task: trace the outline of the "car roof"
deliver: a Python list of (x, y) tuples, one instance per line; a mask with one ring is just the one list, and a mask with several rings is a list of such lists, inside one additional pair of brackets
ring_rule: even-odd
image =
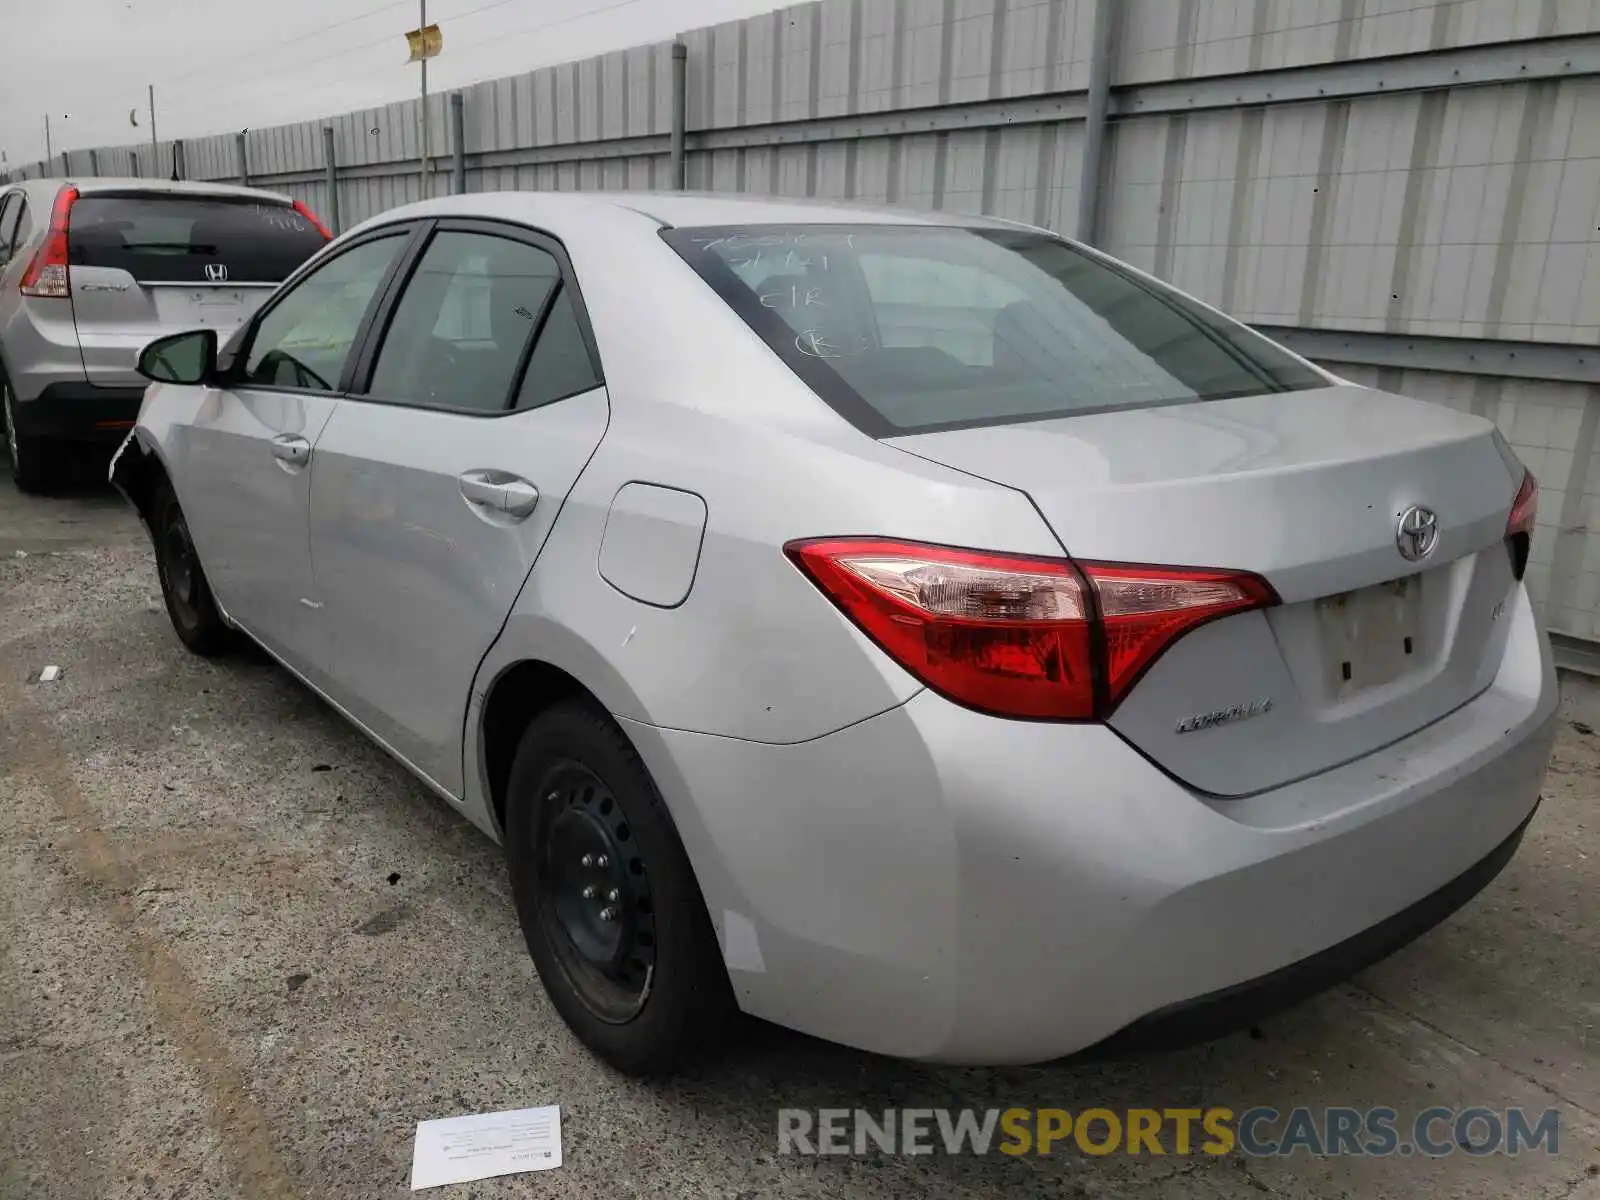
[(53, 191), (67, 185), (76, 187), (82, 197), (102, 192), (135, 192), (151, 194), (267, 200), (287, 205), (292, 203), (291, 198), (281, 193), (232, 184), (130, 177), (91, 176), (86, 178), (70, 177), (33, 178), (16, 181), (26, 188)]
[(641, 215), (661, 225), (677, 227), (820, 224), (913, 224), (944, 227), (1018, 228), (1027, 226), (998, 218), (955, 213), (938, 213), (839, 200), (816, 200), (721, 193), (670, 192), (548, 192), (508, 191), (464, 194), (414, 203), (381, 213), (366, 224), (384, 223), (427, 216), (488, 217), (537, 225), (563, 220), (636, 222)]

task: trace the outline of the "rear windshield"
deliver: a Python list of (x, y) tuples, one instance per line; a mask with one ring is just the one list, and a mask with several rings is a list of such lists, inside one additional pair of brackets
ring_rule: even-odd
[(141, 282), (206, 283), (279, 283), (326, 243), (316, 227), (292, 207), (250, 200), (184, 196), (91, 194), (79, 198), (70, 210), (68, 233), (69, 263), (74, 266), (122, 269)]
[(764, 226), (664, 230), (665, 239), (814, 390), (866, 433), (881, 436), (1173, 404), (1325, 386), (1325, 379), (1264, 338), (1176, 293), (1051, 236), (1024, 231), (906, 226)]

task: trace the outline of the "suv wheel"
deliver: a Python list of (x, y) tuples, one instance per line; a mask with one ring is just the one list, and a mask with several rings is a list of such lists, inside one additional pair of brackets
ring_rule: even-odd
[(715, 934), (687, 856), (656, 787), (628, 739), (606, 715), (587, 704), (568, 701), (535, 717), (521, 739), (509, 779), (505, 840), (512, 889), (524, 935), (546, 993), (567, 1024), (593, 1052), (619, 1070), (632, 1074), (663, 1074), (718, 1035), (726, 1036), (736, 1009)]
[(50, 447), (42, 440), (24, 435), (18, 431), (13, 394), (8, 380), (0, 375), (0, 415), (4, 422), (15, 484), (23, 492), (38, 493), (46, 490), (50, 481), (50, 474), (48, 456)]

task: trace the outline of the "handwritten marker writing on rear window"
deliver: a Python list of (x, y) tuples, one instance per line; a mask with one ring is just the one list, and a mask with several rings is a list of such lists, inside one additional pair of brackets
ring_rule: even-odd
[(553, 1169), (562, 1165), (559, 1105), (424, 1121), (418, 1123), (414, 1145), (411, 1187), (412, 1191), (523, 1172)]

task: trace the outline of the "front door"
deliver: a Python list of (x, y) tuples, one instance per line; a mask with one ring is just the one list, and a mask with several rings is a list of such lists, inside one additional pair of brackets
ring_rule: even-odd
[(220, 388), (208, 389), (193, 420), (180, 428), (178, 478), (192, 484), (191, 495), (205, 497), (205, 503), (185, 503), (186, 516), (214, 593), (228, 615), (291, 667), (319, 681), (326, 648), (326, 630), (313, 589), (307, 533), (312, 453), (334, 410), (362, 326), (405, 243), (408, 230), (356, 244), (318, 266), (279, 295), (249, 331)]
[(609, 411), (574, 280), (557, 245), (526, 232), (483, 222), (441, 222), (401, 291), (369, 369), (370, 382), (339, 404), (315, 447), (310, 520), (312, 567), (330, 633), (329, 694), (417, 769), (452, 794), (461, 795), (463, 725), (471, 684), (479, 664), (501, 628), (570, 490), (604, 433)]

